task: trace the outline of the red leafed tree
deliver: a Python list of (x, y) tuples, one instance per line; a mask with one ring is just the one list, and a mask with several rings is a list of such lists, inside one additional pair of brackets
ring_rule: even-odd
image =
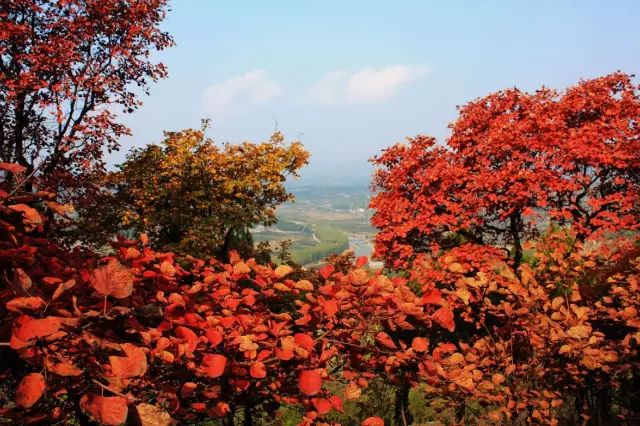
[(471, 102), (460, 109), (460, 117), (451, 125), (452, 133), (445, 146), (439, 146), (433, 138), (420, 136), (390, 148), (372, 161), (378, 167), (372, 186), (377, 193), (370, 204), (376, 211), (371, 223), (381, 230), (376, 239), (376, 253), (398, 267), (417, 254), (464, 240), (478, 244), (497, 244), (511, 249), (515, 267), (520, 263), (523, 255), (522, 244), (551, 223), (570, 227), (579, 241), (604, 231), (617, 231), (638, 228), (640, 183), (640, 143), (639, 136), (640, 100), (638, 88), (624, 73), (615, 73), (604, 77), (583, 81), (561, 93), (545, 88), (531, 94), (514, 89), (497, 92)]
[(170, 36), (158, 28), (166, 13), (166, 0), (15, 0), (0, 2), (0, 114), (2, 121), (0, 135), (0, 157), (2, 161), (18, 163), (26, 168), (27, 175), (37, 169), (37, 174), (56, 186), (79, 187), (83, 180), (77, 178), (102, 168), (103, 150), (113, 150), (119, 147), (118, 138), (129, 131), (126, 127), (118, 123), (116, 114), (121, 110), (131, 113), (139, 104), (136, 93), (147, 88), (149, 83), (167, 75), (164, 66), (153, 62), (149, 57), (153, 50), (160, 50), (172, 44)]

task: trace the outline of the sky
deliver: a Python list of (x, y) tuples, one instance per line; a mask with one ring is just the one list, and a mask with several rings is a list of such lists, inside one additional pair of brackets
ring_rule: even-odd
[(150, 95), (141, 97), (145, 105), (124, 119), (134, 135), (123, 141), (123, 150), (109, 157), (110, 164), (122, 161), (128, 148), (161, 141), (163, 131), (199, 127), (202, 118), (211, 118), (212, 127), (208, 134), (218, 142), (265, 141), (276, 128), (289, 140), (301, 140), (311, 154), (310, 164), (302, 172), (304, 183), (344, 183), (368, 180), (372, 169), (367, 160), (391, 145), (418, 134), (433, 135), (444, 144), (448, 133), (448, 124), (456, 119), (456, 106), (492, 92), (513, 86), (530, 91), (543, 86), (562, 89), (584, 78), (592, 78), (618, 70), (633, 74), (640, 72), (640, 1), (405, 1), (307, 1), (173, 0), (163, 28), (173, 36), (177, 45), (153, 56), (167, 65), (170, 77), (152, 85)]

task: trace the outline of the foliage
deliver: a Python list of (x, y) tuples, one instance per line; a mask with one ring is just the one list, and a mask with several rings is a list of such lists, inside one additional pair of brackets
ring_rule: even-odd
[(378, 168), (372, 186), (376, 194), (370, 205), (376, 210), (371, 223), (381, 230), (376, 236), (376, 252), (395, 268), (404, 265), (417, 254), (446, 246), (453, 232), (476, 244), (509, 245), (513, 248), (514, 268), (522, 261), (522, 245), (528, 239), (534, 237), (551, 222), (573, 228), (577, 242), (609, 232), (637, 229), (640, 223), (640, 164), (638, 130), (640, 119), (640, 93), (627, 74), (615, 73), (604, 77), (584, 81), (560, 94), (545, 88), (531, 94), (515, 89), (503, 90), (471, 102), (460, 109), (460, 117), (451, 125), (452, 133), (445, 147), (437, 145), (433, 138), (420, 136), (388, 149), (373, 161)]
[(257, 144), (250, 143), (217, 145), (205, 135), (205, 127), (200, 130), (189, 130), (166, 133), (161, 145), (152, 145), (132, 151), (117, 172), (107, 176), (103, 195), (90, 207), (80, 211), (81, 220), (76, 228), (74, 237), (90, 239), (100, 244), (107, 242), (117, 233), (127, 232), (133, 235), (143, 232), (147, 233), (153, 245), (165, 249), (194, 255), (213, 254), (223, 256), (233, 248), (247, 255), (251, 254), (253, 243), (248, 229), (258, 224), (269, 225), (275, 222), (275, 207), (293, 198), (283, 185), (287, 175), (297, 176), (298, 170), (307, 163), (308, 154), (298, 141), (284, 146), (282, 134), (276, 132), (268, 142)]
[(166, 0), (18, 0), (0, 2), (0, 114), (2, 121), (0, 135), (0, 157), (3, 162), (16, 163), (25, 168), (27, 174), (37, 174), (37, 188), (73, 188), (75, 197), (91, 189), (88, 176), (103, 170), (102, 152), (118, 149), (119, 137), (128, 133), (128, 129), (117, 121), (114, 106), (120, 106), (126, 112), (132, 112), (140, 103), (135, 92), (147, 90), (149, 82), (166, 76), (164, 65), (153, 63), (149, 58), (150, 52), (171, 46), (173, 40), (158, 27), (165, 15)]
[[(367, 269), (368, 259), (348, 253), (331, 256), (324, 266), (308, 271), (292, 267), (285, 243), (280, 266), (228, 251), (228, 256), (200, 258), (184, 252), (214, 250), (226, 244), (203, 231), (220, 227), (225, 238), (248, 224), (273, 221), (273, 207), (290, 196), (282, 186), (284, 172), (294, 173), (308, 158), (299, 145), (284, 148), (280, 136), (262, 145), (215, 146), (199, 131), (168, 133), (164, 145), (135, 151), (119, 172), (110, 176), (103, 211), (72, 226), (86, 234), (107, 226), (101, 219), (114, 211), (128, 220), (125, 231), (136, 234), (110, 241), (113, 251), (104, 257), (83, 246), (68, 247), (51, 238), (51, 220), (70, 221), (72, 208), (57, 202), (58, 194), (21, 187), (28, 169), (16, 163), (0, 163), (0, 343), (2, 390), (10, 389), (10, 395), (0, 395), (0, 417), (18, 424), (53, 423), (172, 425), (214, 421), (229, 425), (236, 419), (247, 425), (264, 418), (306, 426), (359, 423), (365, 426), (433, 421), (449, 424), (603, 424), (611, 419), (630, 424), (639, 423), (640, 365), (640, 245), (634, 230), (637, 225), (637, 133), (632, 112), (637, 96), (623, 75), (616, 74), (571, 88), (560, 98), (546, 90), (527, 96), (511, 90), (465, 107), (450, 142), (452, 150), (433, 147), (433, 141), (418, 137), (410, 147), (394, 147), (383, 155), (375, 183), (384, 189), (373, 201), (380, 213), (376, 220), (406, 211), (409, 196), (417, 215), (384, 224), (378, 247), (392, 264), (407, 266), (389, 271)], [(524, 219), (527, 207), (553, 222), (543, 231)], [(318, 239), (339, 242), (337, 230), (315, 227)], [(421, 246), (406, 236), (423, 221)], [(176, 246), (176, 251), (157, 251), (153, 244)], [(410, 192), (408, 183), (417, 183), (420, 192)], [(508, 103), (522, 96), (524, 106)], [(544, 126), (555, 130), (550, 140)], [(598, 149), (611, 150), (607, 159)]]

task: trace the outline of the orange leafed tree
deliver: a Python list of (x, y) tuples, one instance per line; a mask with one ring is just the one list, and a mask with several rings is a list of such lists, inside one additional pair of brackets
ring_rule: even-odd
[(418, 253), (454, 245), (462, 241), (511, 247), (514, 267), (522, 261), (524, 242), (552, 224), (572, 227), (579, 242), (605, 231), (633, 230), (639, 228), (640, 206), (638, 202), (640, 191), (640, 141), (638, 137), (640, 117), (640, 97), (638, 88), (624, 73), (615, 73), (604, 77), (583, 81), (561, 93), (545, 88), (531, 94), (515, 89), (503, 90), (471, 102), (460, 109), (460, 117), (450, 126), (452, 132), (445, 146), (439, 146), (433, 138), (420, 136), (388, 149), (373, 161), (377, 168), (373, 184), (376, 194), (370, 205), (376, 210), (371, 223), (380, 230), (376, 238), (376, 252), (393, 266), (402, 266)]

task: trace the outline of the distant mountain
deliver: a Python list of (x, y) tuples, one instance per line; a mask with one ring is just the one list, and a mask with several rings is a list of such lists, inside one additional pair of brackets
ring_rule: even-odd
[(366, 188), (370, 185), (373, 169), (369, 164), (362, 164), (361, 162), (328, 164), (314, 164), (312, 159), (310, 164), (302, 169), (301, 174), (301, 178), (296, 180), (291, 179), (287, 182), (287, 186), (291, 188), (311, 186), (314, 187), (331, 187), (356, 186)]

